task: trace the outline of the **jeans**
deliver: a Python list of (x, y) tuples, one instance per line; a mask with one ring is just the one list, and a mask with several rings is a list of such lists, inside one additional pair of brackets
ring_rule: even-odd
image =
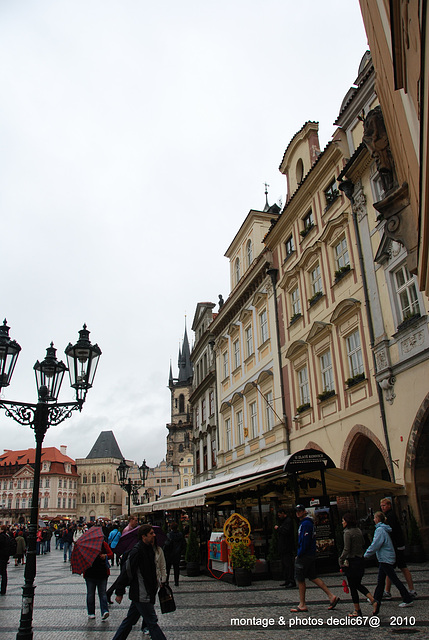
[(350, 590), (351, 597), (354, 604), (359, 604), (359, 596), (358, 591), (362, 593), (365, 597), (369, 593), (369, 589), (362, 585), (362, 579), (364, 575), (364, 559), (359, 557), (355, 557), (353, 558), (349, 558), (349, 566), (343, 568), (343, 572), (346, 576)]
[(404, 602), (412, 602), (413, 598), (398, 577), (395, 571), (394, 566), (387, 563), (379, 562), (379, 567), (378, 580), (374, 595), (375, 600), (381, 603), (384, 589), (386, 576), (390, 578), (391, 582), (396, 586), (400, 593)]
[(66, 563), (67, 559), (67, 552), (68, 554), (68, 558), (70, 561), (72, 549), (72, 544), (74, 543), (70, 542), (64, 541), (64, 560)]
[(101, 579), (97, 579), (85, 578), (87, 589), (87, 607), (88, 615), (95, 615), (95, 592), (97, 588), (99, 598), (101, 614), (103, 615), (104, 613), (109, 611), (108, 607), (106, 591), (107, 582), (107, 578)]
[(152, 640), (166, 640), (166, 637), (158, 625), (158, 621), (153, 604), (149, 603), (133, 602), (132, 600), (127, 615), (119, 627), (113, 639), (114, 640), (124, 640), (128, 637), (133, 625), (137, 623), (141, 615), (142, 616), (149, 631)]

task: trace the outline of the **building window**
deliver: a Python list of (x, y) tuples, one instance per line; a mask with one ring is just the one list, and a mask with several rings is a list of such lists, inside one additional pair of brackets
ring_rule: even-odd
[(18, 509), (20, 508), (20, 499), (18, 498), (16, 498), (15, 508)]
[(103, 491), (100, 496), (100, 503), (105, 503), (105, 495)]
[(199, 430), (201, 425), (200, 420), (200, 410), (198, 406), (195, 410), (195, 425), (197, 429), (198, 430)]
[(274, 421), (273, 398), (273, 394), (270, 390), (265, 396), (266, 406), (266, 422), (267, 430), (273, 429), (274, 425)]
[(185, 398), (184, 394), (180, 394), (179, 397), (179, 413), (184, 413), (185, 411)]
[(241, 362), (240, 357), (240, 347), (239, 340), (236, 340), (233, 344), (234, 363), (234, 367), (235, 369), (239, 367)]
[(229, 373), (229, 366), (228, 351), (225, 351), (223, 354), (223, 377), (224, 379), (228, 377)]
[(301, 314), (301, 308), (300, 295), (299, 288), (297, 285), (291, 292), (290, 294), (292, 317), (296, 317)]
[(324, 191), (326, 203), (325, 211), (329, 208), (338, 197), (339, 196), (339, 192), (335, 181), (334, 179)]
[(244, 440), (243, 423), (243, 414), (242, 410), (240, 410), (236, 413), (237, 435), (238, 439), (238, 443), (239, 445), (243, 444)]
[(68, 498), (68, 509), (71, 509), (72, 501), (72, 499), (70, 498)]
[(252, 241), (249, 239), (246, 246), (247, 261), (247, 265), (249, 268), (253, 261), (253, 254)]
[(346, 338), (347, 352), (348, 361), (349, 365), (349, 371), (352, 378), (364, 372), (363, 360), (361, 346), (359, 331), (357, 330)]
[(45, 509), (48, 508), (49, 504), (49, 497), (44, 497), (44, 507)]
[(210, 391), (209, 396), (209, 411), (211, 417), (212, 415), (213, 417), (215, 408), (214, 405), (214, 391)]
[(285, 243), (286, 255), (286, 259), (293, 253), (295, 249), (294, 248), (293, 236), (291, 234), (288, 239), (287, 239)]
[(298, 372), (298, 383), (300, 404), (305, 405), (310, 403), (310, 397), (308, 377), (308, 370), (307, 366), (303, 366)]
[(335, 245), (334, 249), (336, 268), (338, 270), (344, 269), (350, 266), (350, 263), (346, 238), (344, 237)]
[(401, 322), (413, 316), (420, 314), (417, 292), (414, 277), (410, 274), (406, 265), (404, 265), (394, 272), (396, 292), (399, 303), (400, 313), (400, 320)]
[(21, 489), (21, 479), (18, 479), (17, 482), (17, 489)]
[[(57, 502), (57, 508), (61, 509), (61, 497), (58, 497)], [(82, 496), (82, 503), (85, 503), (86, 501), (86, 497), (84, 496)]]
[(256, 438), (258, 435), (257, 411), (257, 406), (256, 402), (252, 402), (249, 407), (251, 434), (252, 438)]
[(313, 296), (319, 295), (322, 291), (322, 282), (320, 266), (318, 263), (310, 272), (311, 290)]
[(201, 403), (201, 408), (202, 422), (204, 423), (206, 420), (206, 401), (204, 398)]
[(246, 351), (247, 357), (250, 357), (253, 353), (253, 342), (252, 327), (250, 324), (245, 330)]
[(106, 477), (104, 471), (101, 475), (101, 482), (104, 483), (106, 482)]
[(62, 488), (62, 478), (60, 478), (58, 482), (58, 487), (61, 488)]
[(49, 478), (45, 478), (45, 488), (49, 488), (50, 486), (50, 480)]
[(203, 468), (205, 472), (208, 468), (208, 454), (207, 445), (204, 445), (203, 448)]
[[(91, 503), (94, 504), (95, 504), (95, 495), (93, 492), (91, 495)], [(65, 503), (65, 498), (64, 501)], [(64, 505), (65, 507), (65, 504)]]
[[(86, 495), (84, 492), (82, 495), (82, 503), (85, 504), (86, 502)], [(60, 506), (60, 502), (61, 500), (62, 499), (58, 498), (59, 503), (58, 506)]]
[(238, 258), (236, 258), (235, 263), (235, 284), (238, 284), (239, 281), (241, 276), (240, 275), (240, 259)]
[(259, 315), (260, 321), (260, 328), (261, 340), (261, 344), (264, 344), (268, 339), (268, 326), (267, 311), (265, 310)]
[(232, 448), (231, 435), (231, 422), (230, 418), (225, 419), (225, 424), (226, 444), (226, 450), (230, 450)]
[(314, 226), (314, 219), (313, 214), (311, 209), (302, 220), (303, 224), (303, 228), (300, 232), (301, 237), (305, 237)]
[(214, 438), (211, 441), (211, 461), (212, 467), (213, 469), (216, 465), (216, 442)]
[(95, 472), (92, 476), (92, 483), (96, 483), (96, 475)]
[(331, 352), (327, 350), (320, 358), (320, 363), (322, 382), (322, 391), (334, 391), (334, 381), (332, 363), (331, 356)]
[[(85, 484), (87, 483), (87, 478), (86, 474), (84, 474), (82, 479), (82, 483)], [(61, 480), (60, 481), (61, 483)]]

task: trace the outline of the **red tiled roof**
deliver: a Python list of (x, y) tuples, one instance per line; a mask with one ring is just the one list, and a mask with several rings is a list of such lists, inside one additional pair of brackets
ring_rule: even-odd
[[(15, 465), (16, 464), (26, 464), (28, 459), (29, 464), (34, 464), (36, 451), (34, 447), (29, 449), (16, 451), (6, 450), (0, 455), (0, 465), (9, 464)], [(75, 461), (68, 456), (63, 454), (55, 447), (42, 448), (42, 461), (48, 461), (53, 462), (64, 463), (68, 462), (75, 466)]]

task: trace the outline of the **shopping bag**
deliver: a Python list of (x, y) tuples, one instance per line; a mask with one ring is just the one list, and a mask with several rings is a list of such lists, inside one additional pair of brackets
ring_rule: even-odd
[(161, 611), (162, 614), (176, 611), (176, 607), (173, 594), (171, 588), (167, 585), (165, 585), (160, 588), (158, 593)]

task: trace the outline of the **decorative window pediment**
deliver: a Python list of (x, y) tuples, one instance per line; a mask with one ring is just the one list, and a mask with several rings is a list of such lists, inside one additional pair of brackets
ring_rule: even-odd
[(239, 331), (240, 327), (240, 325), (236, 322), (232, 322), (228, 327), (228, 334), (231, 336), (235, 334)]
[(325, 229), (319, 239), (320, 241), (325, 243), (329, 245), (333, 245), (345, 230), (349, 223), (349, 215), (347, 212), (343, 212), (338, 216), (328, 221)]
[(250, 393), (255, 391), (256, 384), (257, 383), (253, 381), (251, 382), (247, 382), (245, 386), (243, 391), (243, 395), (249, 395)]
[(314, 322), (306, 339), (306, 342), (313, 344), (320, 340), (326, 335), (331, 332), (332, 326), (327, 323), (319, 321)]
[(243, 394), (240, 392), (235, 392), (232, 397), (231, 401), (231, 405), (234, 405), (242, 401), (243, 399)]
[(361, 305), (360, 301), (352, 298), (350, 298), (340, 302), (337, 306), (332, 315), (329, 321), (333, 324), (338, 324), (342, 321), (348, 316), (357, 313), (357, 312)]
[(304, 253), (300, 264), (301, 268), (307, 271), (311, 268), (312, 264), (319, 260), (320, 260), (320, 245), (319, 241), (308, 248)]
[(302, 340), (299, 340), (295, 341), (290, 345), (286, 354), (286, 358), (290, 359), (291, 360), (295, 359), (299, 355), (304, 352), (307, 352), (308, 347), (307, 343)]
[(273, 372), (270, 370), (264, 370), (260, 372), (260, 373), (257, 380), (257, 384), (261, 384), (266, 380), (269, 378), (273, 377)]
[(244, 308), (241, 312), (239, 316), (239, 319), (241, 323), (245, 324), (252, 316), (252, 310), (248, 308)]
[(257, 308), (259, 308), (266, 304), (267, 298), (267, 293), (263, 292), (257, 292), (254, 297), (252, 301), (253, 306)]

